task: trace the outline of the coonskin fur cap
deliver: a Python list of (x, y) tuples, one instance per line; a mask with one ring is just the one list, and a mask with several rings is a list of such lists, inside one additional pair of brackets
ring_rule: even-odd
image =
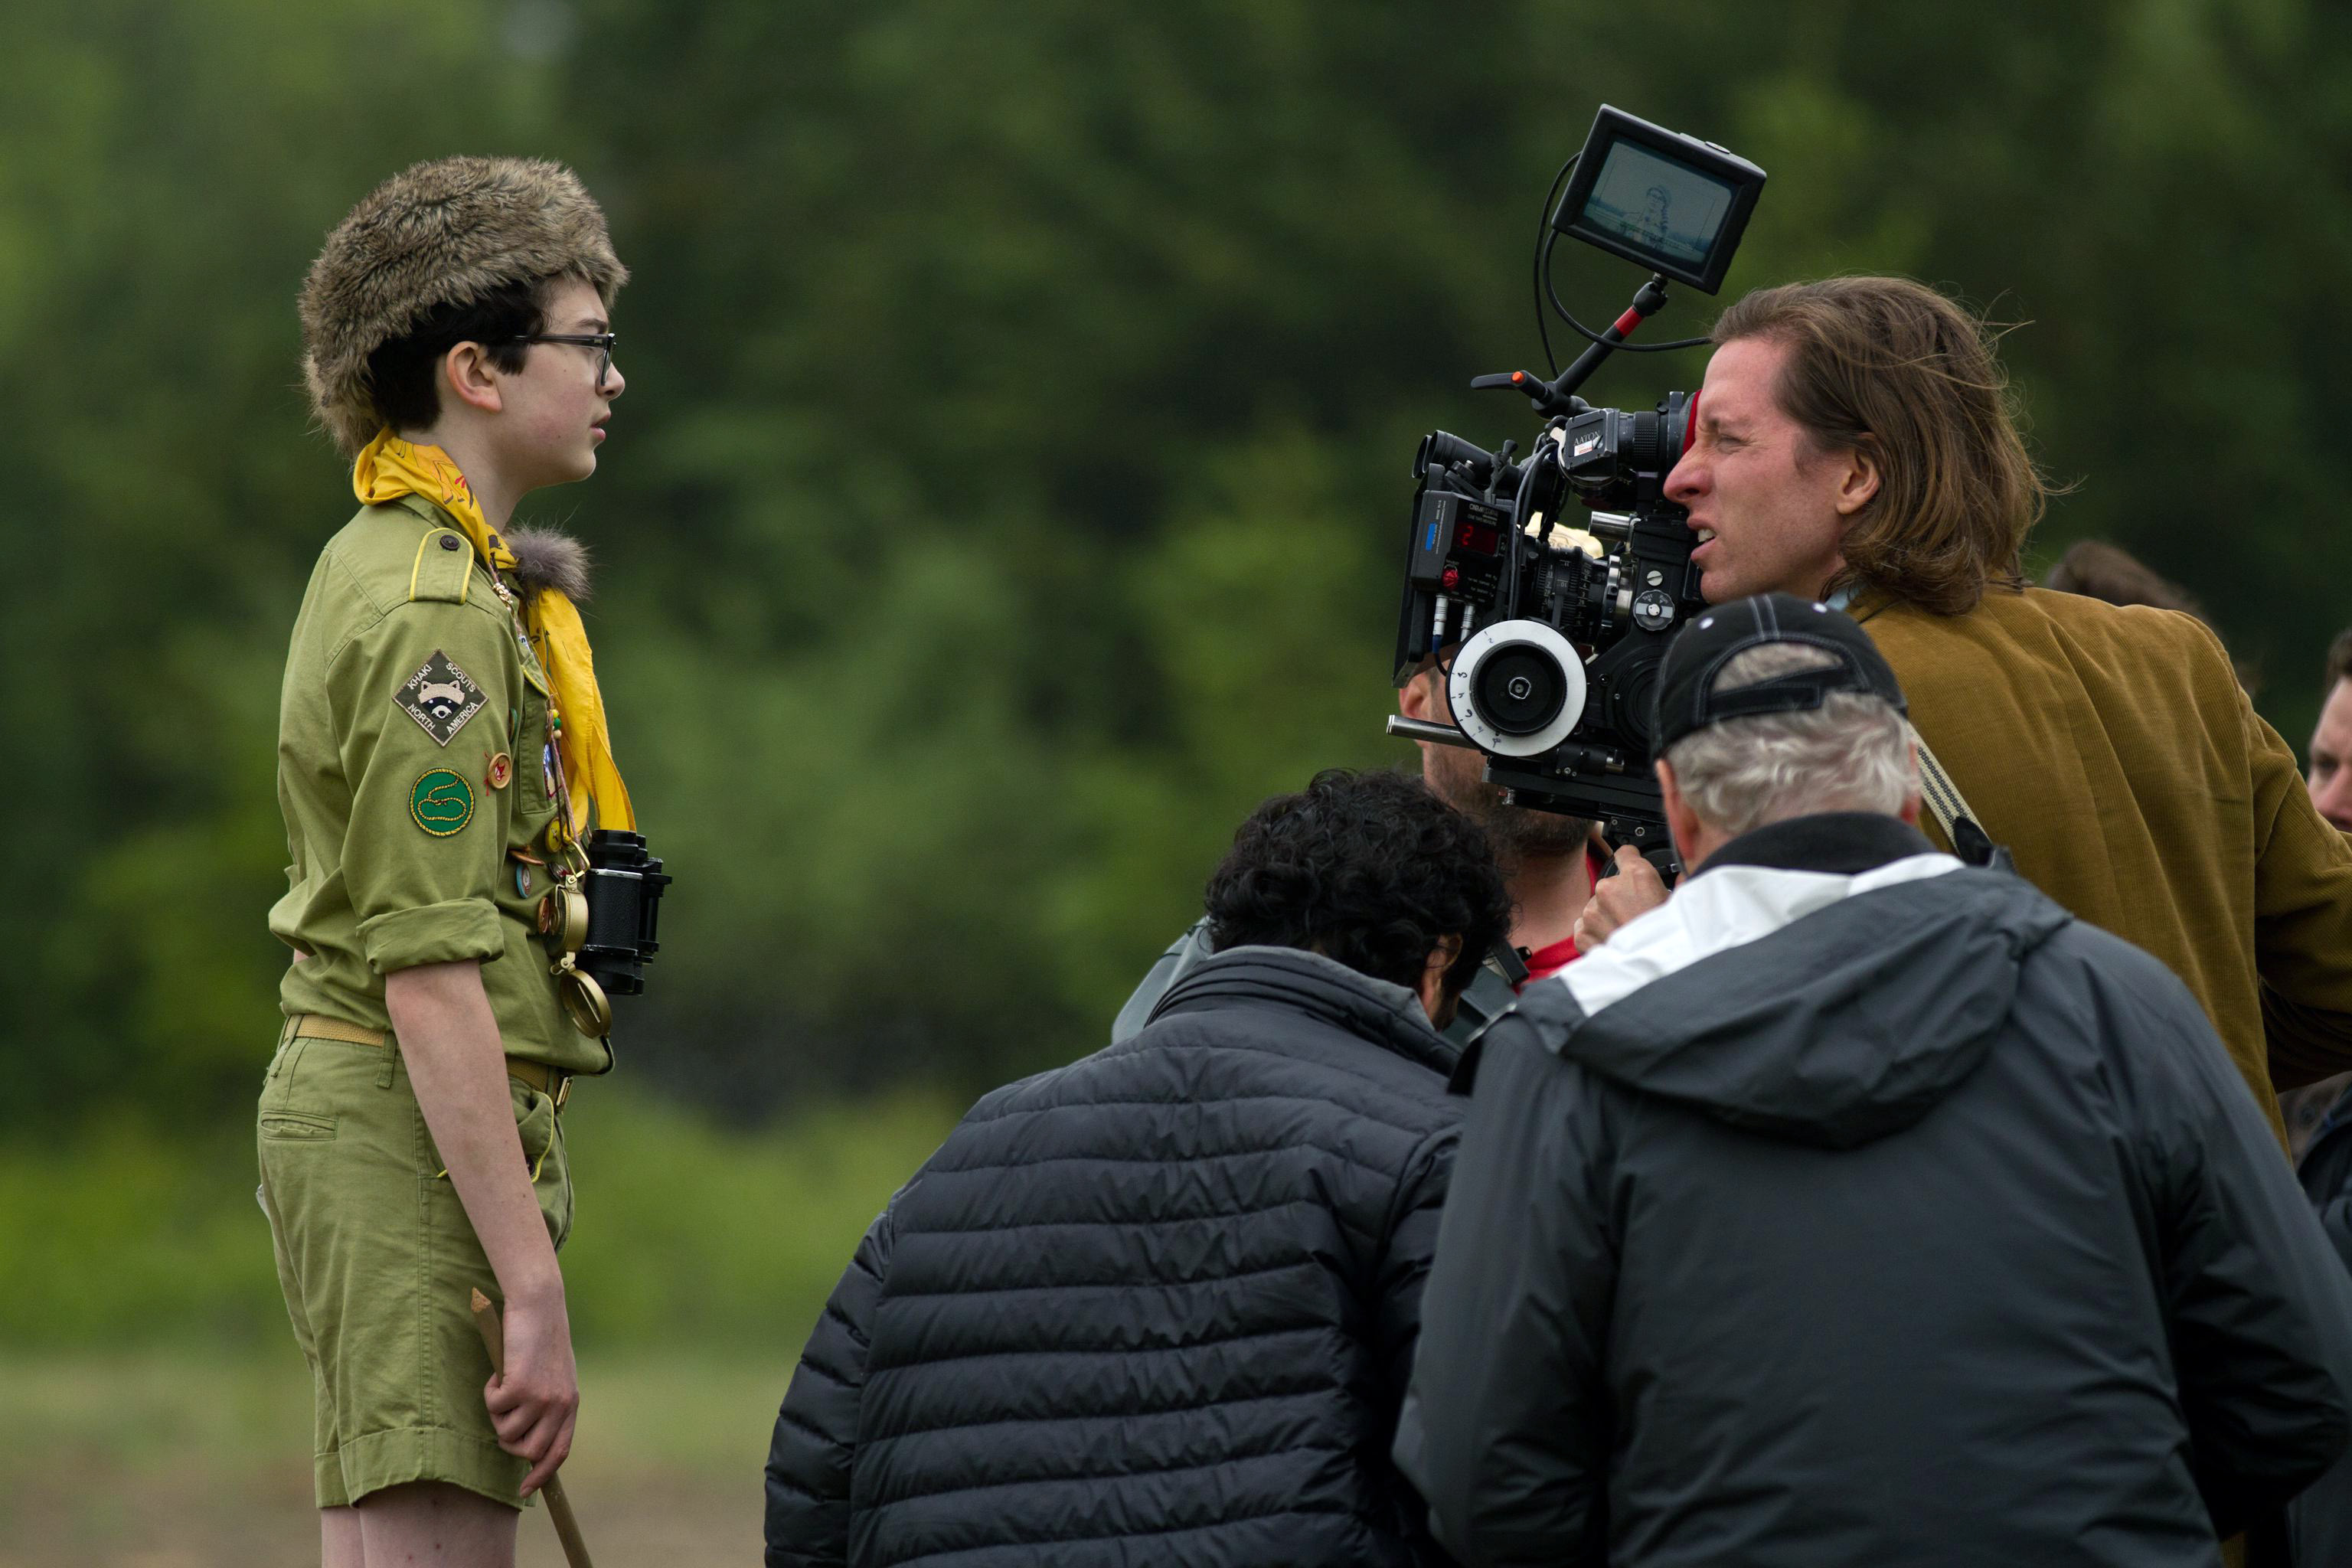
[(305, 348), (302, 370), (315, 416), (346, 456), (355, 456), (383, 424), (368, 385), (368, 359), (377, 348), (405, 334), (430, 310), (445, 305), (471, 303), (499, 287), (570, 275), (586, 280), (608, 303), (628, 275), (612, 247), (602, 211), (568, 168), (549, 161), (459, 156), (415, 164), (376, 187), (331, 234), (307, 277), (299, 301)]

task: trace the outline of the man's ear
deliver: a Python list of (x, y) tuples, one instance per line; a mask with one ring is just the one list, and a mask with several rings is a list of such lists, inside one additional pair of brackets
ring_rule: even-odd
[(502, 407), (501, 386), (482, 344), (464, 341), (451, 347), (442, 361), (444, 380), (449, 391), (464, 405), (487, 413), (498, 413)]
[(1456, 998), (1447, 993), (1446, 975), (1462, 953), (1463, 942), (1459, 935), (1441, 936), (1429, 955), (1416, 988), (1423, 1009), (1434, 1027), (1443, 1028), (1451, 1022)]
[(1881, 474), (1874, 458), (1860, 447), (1847, 449), (1837, 456), (1839, 483), (1835, 501), (1836, 510), (1841, 517), (1851, 517), (1866, 506), (1878, 493), (1881, 484)]
[(1681, 792), (1670, 763), (1662, 757), (1654, 765), (1662, 795), (1662, 810), (1679, 856), (1686, 865), (1700, 828), (1699, 819)]
[(1451, 716), (1444, 711), (1442, 696), (1437, 689), (1441, 674), (1434, 668), (1414, 674), (1398, 691), (1399, 713), (1407, 718), (1423, 721), (1447, 722)]

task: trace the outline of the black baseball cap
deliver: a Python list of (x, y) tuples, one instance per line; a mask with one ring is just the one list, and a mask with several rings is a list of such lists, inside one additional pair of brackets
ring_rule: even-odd
[[(1900, 713), (1908, 709), (1893, 670), (1858, 624), (1836, 608), (1785, 593), (1773, 593), (1744, 598), (1704, 611), (1670, 641), (1660, 667), (1654, 756), (1691, 732), (1727, 719), (1819, 709), (1827, 694), (1838, 690), (1881, 698)], [(1782, 643), (1816, 647), (1838, 658), (1837, 665), (1792, 671), (1719, 694), (1711, 689), (1727, 660), (1752, 647)]]

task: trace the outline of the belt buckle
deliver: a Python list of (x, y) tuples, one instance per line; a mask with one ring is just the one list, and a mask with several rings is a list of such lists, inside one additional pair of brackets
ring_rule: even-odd
[(555, 1110), (560, 1113), (567, 1101), (573, 1076), (568, 1073), (557, 1074), (557, 1081), (553, 1096), (553, 1103)]

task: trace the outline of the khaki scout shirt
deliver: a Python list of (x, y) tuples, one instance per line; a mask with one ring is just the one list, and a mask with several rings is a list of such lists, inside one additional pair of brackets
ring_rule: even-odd
[(571, 1071), (601, 1072), (611, 1065), (606, 1047), (578, 1033), (565, 1017), (536, 924), (537, 903), (551, 887), (545, 871), (510, 858), (517, 847), (544, 858), (542, 837), (556, 810), (546, 766), (548, 699), (544, 676), (488, 570), (439, 508), (415, 496), (362, 509), (324, 548), (295, 624), (281, 699), (278, 789), (292, 858), (289, 891), (270, 913), (271, 931), (301, 954), (281, 980), (281, 1009), (388, 1029), (383, 975), (419, 964), (476, 958), (507, 1054)]
[(2123, 937), (2163, 960), (2201, 1002), (2261, 1108), (2284, 1137), (2273, 1090), (2352, 1068), (2352, 848), (2313, 806), (2288, 746), (2252, 710), (2217, 637), (2186, 615), (2036, 589), (1991, 589), (1974, 611), (1947, 617), (1868, 595), (1852, 611), (1895, 671), (1916, 725), (1993, 841), (2011, 849), (2020, 873), (2078, 917)]

